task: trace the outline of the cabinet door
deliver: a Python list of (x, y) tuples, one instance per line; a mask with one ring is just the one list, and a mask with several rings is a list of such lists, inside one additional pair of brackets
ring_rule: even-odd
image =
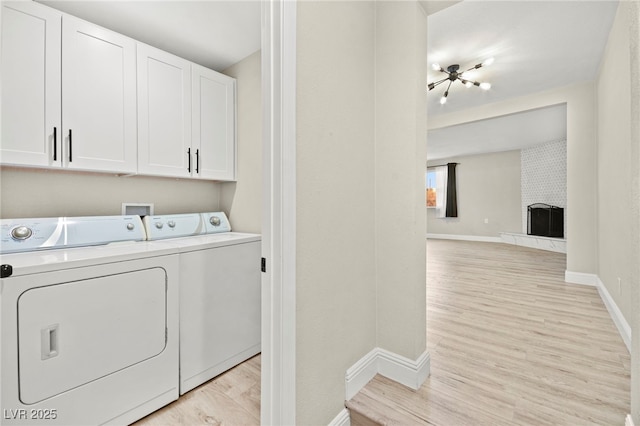
[(10, 2), (2, 4), (2, 98), (2, 127), (0, 153), (0, 161), (4, 164), (26, 165), (39, 167), (60, 166), (61, 116), (60, 49), (61, 13), (33, 2)]
[(235, 79), (194, 64), (192, 68), (193, 90), (193, 105), (192, 109), (193, 117), (193, 145), (199, 154), (198, 176), (206, 179), (231, 181), (236, 179), (235, 175), (236, 171), (235, 102)]
[(137, 55), (138, 77), (138, 169), (141, 174), (181, 177), (189, 177), (196, 171), (196, 151), (191, 149), (191, 88), (190, 62), (139, 42)]
[(136, 172), (136, 134), (135, 41), (124, 36), (70, 16), (63, 16), (62, 40), (62, 88), (63, 92), (62, 103), (64, 134), (64, 163), (69, 169), (130, 173)]

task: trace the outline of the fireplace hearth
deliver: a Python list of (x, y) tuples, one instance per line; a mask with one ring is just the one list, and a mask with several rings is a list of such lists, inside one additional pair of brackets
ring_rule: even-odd
[(564, 238), (564, 210), (563, 208), (542, 203), (537, 203), (528, 206), (527, 223), (527, 234), (539, 236), (560, 238)]

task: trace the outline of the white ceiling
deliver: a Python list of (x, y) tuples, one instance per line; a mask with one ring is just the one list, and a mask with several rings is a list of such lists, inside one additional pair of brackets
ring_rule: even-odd
[[(467, 69), (492, 56), (496, 59), (492, 65), (478, 69), (470, 79), (491, 82), (492, 88), (487, 92), (476, 87), (466, 88), (459, 81), (451, 85), (447, 104), (440, 105), (439, 100), (447, 86), (446, 82), (428, 93), (428, 108), (429, 116), (451, 113), (494, 102), (595, 79), (617, 7), (617, 1), (482, 1), (466, 0), (429, 16), (428, 64), (439, 63), (443, 68), (458, 63), (461, 69)], [(429, 160), (488, 152), (505, 151), (548, 142), (566, 139), (566, 108), (562, 106), (521, 113), (499, 118), (429, 131), (428, 148)], [(428, 75), (429, 83), (442, 78), (446, 75), (430, 69)]]
[(182, 0), (178, 1), (85, 1), (39, 0), (39, 2), (120, 33), (212, 69), (221, 71), (260, 49), (261, 38), (261, 8), (260, 1), (219, 1), (215, 0), (203, 1)]
[[(471, 1), (467, 0), (428, 16), (428, 64), (438, 63), (444, 68), (452, 64), (459, 64), (461, 69), (467, 69), (492, 56), (496, 61), (491, 65), (474, 71), (475, 77), (468, 78), (491, 82), (492, 87), (488, 92), (475, 87), (467, 88), (459, 82), (452, 84), (447, 104), (440, 105), (439, 100), (446, 87), (446, 82), (428, 93), (429, 115), (448, 113), (488, 103), (533, 93), (548, 89), (591, 80), (595, 78), (617, 7), (616, 1)], [(431, 82), (447, 76), (429, 68), (427, 81)]]
[(519, 113), (511, 114), (492, 119), (473, 122), (429, 131), (428, 142), (429, 160), (435, 160), (460, 156), (513, 150), (526, 148), (548, 142), (566, 140), (567, 123), (566, 118), (566, 104), (562, 104)]

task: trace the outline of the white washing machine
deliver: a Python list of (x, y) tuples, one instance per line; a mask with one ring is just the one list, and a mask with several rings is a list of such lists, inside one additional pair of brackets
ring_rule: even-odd
[(261, 235), (232, 232), (228, 219), (224, 213), (204, 213), (144, 217), (149, 240), (161, 240), (157, 244), (168, 244), (179, 249), (180, 257), (180, 395), (188, 391), (260, 352), (261, 344), (261, 288), (260, 283)]
[(158, 247), (143, 240), (147, 237), (139, 216), (0, 220), (0, 321), (0, 399), (2, 406), (1, 425), (36, 424), (69, 425), (128, 424), (178, 398), (178, 256), (170, 246)]

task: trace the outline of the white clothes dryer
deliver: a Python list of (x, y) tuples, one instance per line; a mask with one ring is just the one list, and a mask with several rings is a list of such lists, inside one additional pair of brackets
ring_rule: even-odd
[(43, 424), (60, 425), (129, 424), (178, 398), (178, 256), (169, 245), (159, 247), (145, 241), (146, 234), (139, 216), (108, 217), (0, 220), (0, 320), (1, 425)]
[(178, 248), (180, 255), (180, 395), (184, 393), (257, 354), (261, 349), (261, 279), (260, 275), (261, 255), (261, 235), (232, 232), (229, 221), (223, 212), (212, 213), (154, 216), (144, 217), (149, 240), (161, 240), (157, 244), (168, 244)]

